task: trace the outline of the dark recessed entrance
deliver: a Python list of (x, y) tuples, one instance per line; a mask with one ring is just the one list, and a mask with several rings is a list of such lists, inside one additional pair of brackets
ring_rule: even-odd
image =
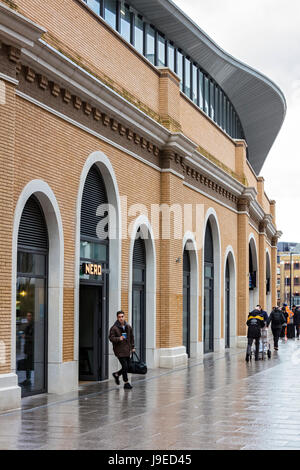
[(186, 348), (187, 355), (190, 357), (190, 258), (189, 251), (185, 249), (183, 256), (183, 344)]
[(204, 353), (213, 352), (214, 348), (214, 262), (213, 239), (211, 227), (210, 223), (208, 221), (206, 229), (204, 251)]
[(135, 348), (137, 353), (142, 360), (146, 361), (146, 307), (145, 303), (146, 295), (146, 254), (145, 243), (142, 238), (137, 238), (134, 245), (133, 262), (133, 275), (132, 298), (132, 324), (135, 341)]
[(226, 263), (225, 284), (225, 348), (230, 348), (230, 275), (229, 262), (228, 257)]
[(108, 292), (109, 256), (108, 221), (107, 195), (103, 179), (98, 167), (94, 164), (87, 176), (83, 193), (81, 213), (80, 274), (79, 334), (79, 381), (100, 381), (108, 378)]

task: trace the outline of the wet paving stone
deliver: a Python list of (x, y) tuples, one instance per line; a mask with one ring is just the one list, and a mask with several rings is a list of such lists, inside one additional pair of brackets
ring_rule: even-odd
[(300, 344), (292, 341), (280, 345), (279, 353), (273, 355), (271, 360), (248, 364), (244, 360), (244, 350), (226, 351), (225, 355), (208, 355), (201, 364), (192, 359), (188, 366), (169, 371), (161, 369), (150, 371), (146, 377), (132, 376), (133, 389), (128, 391), (116, 386), (113, 381), (80, 385), (80, 390), (64, 395), (44, 395), (26, 398), (22, 403), (22, 410), (0, 415), (0, 449), (30, 450), (34, 449), (131, 450), (171, 450), (175, 449), (190, 450), (198, 449), (217, 450), (269, 450), (300, 449), (300, 363), (295, 358), (299, 357)]

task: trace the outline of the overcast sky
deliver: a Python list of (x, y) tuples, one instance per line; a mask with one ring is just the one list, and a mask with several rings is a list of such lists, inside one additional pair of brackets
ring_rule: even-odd
[(277, 228), (283, 232), (282, 241), (291, 241), (300, 242), (300, 151), (299, 147), (300, 129), (300, 0), (289, 0), (285, 2), (278, 0), (174, 0), (177, 5), (186, 13), (221, 47), (227, 52), (259, 71), (274, 81), (282, 90), (286, 98), (288, 111), (283, 126), (260, 173), (265, 179), (265, 189), (269, 199), (275, 199), (277, 203)]

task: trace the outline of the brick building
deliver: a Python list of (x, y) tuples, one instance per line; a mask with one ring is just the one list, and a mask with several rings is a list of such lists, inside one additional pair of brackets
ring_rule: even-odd
[(284, 302), (289, 305), (294, 305), (300, 306), (300, 244), (279, 242), (278, 246), (277, 267), (277, 304), (281, 306)]
[(285, 99), (276, 85), (267, 78), (224, 52), (171, 1), (149, 0), (121, 2), (113, 0), (1, 0), (0, 5), (0, 93), (1, 111), (0, 134), (1, 157), (0, 208), (1, 220), (0, 243), (1, 270), (0, 323), (0, 410), (19, 407), (21, 396), (45, 392), (63, 393), (78, 388), (78, 380), (107, 380), (117, 364), (107, 337), (117, 311), (122, 307), (135, 332), (137, 349), (150, 368), (163, 367), (170, 368), (206, 354), (245, 344), (247, 314), (258, 302), (268, 310), (276, 301), (276, 264), (278, 232), (275, 217), (275, 202), (269, 200), (264, 190), (264, 179), (258, 175), (283, 122), (285, 111)]

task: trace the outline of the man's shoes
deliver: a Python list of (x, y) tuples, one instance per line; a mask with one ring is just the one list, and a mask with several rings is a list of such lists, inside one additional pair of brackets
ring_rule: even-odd
[(278, 351), (278, 347), (274, 347), (274, 350)]
[(249, 362), (250, 358), (250, 355), (248, 354), (246, 354), (246, 359), (245, 357), (246, 362)]
[(129, 382), (127, 382), (126, 384), (125, 382), (124, 389), (132, 389), (133, 388)]
[(112, 374), (117, 385), (120, 385), (119, 375), (116, 373), (114, 373)]

